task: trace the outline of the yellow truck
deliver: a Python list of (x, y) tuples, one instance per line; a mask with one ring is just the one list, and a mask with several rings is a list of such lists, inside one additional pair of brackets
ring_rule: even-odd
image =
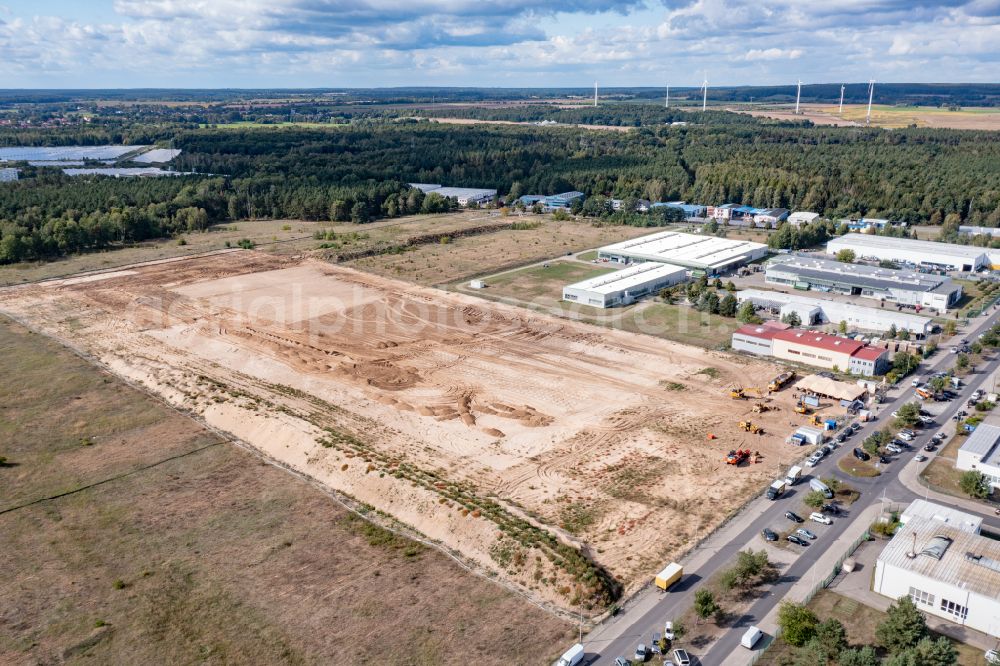
[(654, 580), (656, 586), (662, 590), (666, 590), (681, 579), (683, 575), (683, 568), (678, 563), (670, 563), (659, 573), (656, 576)]

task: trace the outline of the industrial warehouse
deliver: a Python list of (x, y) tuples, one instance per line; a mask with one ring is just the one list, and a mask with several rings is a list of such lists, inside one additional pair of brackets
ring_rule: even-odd
[(460, 206), (479, 205), (491, 203), (497, 196), (497, 189), (476, 188), (446, 187), (439, 184), (409, 183), (409, 186), (420, 190), (426, 194), (432, 193), (445, 198), (454, 198)]
[(918, 312), (923, 309), (930, 309), (942, 314), (962, 298), (962, 287), (945, 276), (841, 262), (835, 260), (803, 255), (783, 255), (769, 261), (765, 269), (765, 282), (789, 286), (802, 290), (813, 290), (875, 299), (915, 308)]
[(921, 611), (990, 635), (995, 635), (1000, 614), (1000, 542), (982, 535), (979, 530), (982, 521), (976, 516), (924, 501), (924, 508), (908, 508), (904, 514), (907, 519), (878, 557), (873, 578), (873, 590), (893, 600), (908, 596)]
[(838, 370), (864, 376), (883, 375), (889, 368), (889, 351), (884, 348), (871, 346), (849, 338), (830, 335), (819, 332), (790, 328), (786, 325), (775, 322), (769, 322), (761, 325), (751, 324), (742, 326), (733, 333), (731, 342), (733, 350), (792, 361), (833, 370)]
[(827, 244), (827, 253), (833, 255), (843, 250), (852, 250), (858, 259), (896, 262), (909, 266), (917, 266), (942, 270), (970, 272), (993, 266), (989, 252), (984, 248), (946, 243), (857, 233), (849, 233), (844, 236), (830, 240)]
[(609, 274), (599, 276), (563, 287), (563, 299), (569, 301), (602, 308), (631, 304), (637, 299), (666, 287), (683, 282), (687, 276), (686, 269), (678, 266), (650, 262), (637, 265)]
[(903, 330), (921, 338), (931, 334), (935, 326), (929, 317), (892, 310), (861, 306), (836, 300), (774, 291), (747, 289), (738, 292), (736, 296), (739, 303), (750, 301), (755, 307), (765, 309), (780, 319), (795, 312), (804, 326), (826, 324), (838, 325), (842, 322), (850, 329), (883, 333), (893, 328), (898, 331)]
[(961, 471), (975, 470), (984, 474), (993, 489), (1000, 488), (1000, 427), (988, 424), (980, 424), (962, 445), (956, 457), (955, 468)]
[(766, 244), (668, 231), (664, 231), (610, 245), (598, 249), (598, 258), (621, 263), (655, 262), (671, 264), (701, 271), (713, 275), (765, 257), (769, 254)]

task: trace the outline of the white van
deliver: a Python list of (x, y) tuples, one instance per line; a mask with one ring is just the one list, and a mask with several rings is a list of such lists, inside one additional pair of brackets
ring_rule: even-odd
[(557, 666), (575, 666), (583, 661), (585, 654), (583, 645), (578, 643), (573, 646), (563, 654), (557, 663)]
[(744, 634), (741, 639), (741, 645), (748, 649), (753, 649), (754, 645), (758, 642), (763, 635), (763, 632), (758, 628), (752, 625)]

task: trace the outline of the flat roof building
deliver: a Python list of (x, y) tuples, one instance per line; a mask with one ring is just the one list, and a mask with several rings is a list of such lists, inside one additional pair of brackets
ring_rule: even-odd
[(992, 227), (973, 226), (959, 225), (959, 233), (973, 236), (978, 235), (987, 235), (993, 237), (1000, 236), (1000, 228)]
[(793, 225), (798, 226), (811, 223), (818, 219), (820, 215), (814, 212), (801, 211), (797, 211), (790, 214), (787, 219), (788, 222)]
[[(873, 590), (894, 600), (908, 596), (921, 611), (993, 636), (1000, 635), (1000, 542), (968, 529), (968, 523), (973, 523), (978, 518), (969, 514), (952, 522), (924, 515), (932, 509), (925, 507), (909, 512), (910, 516), (885, 547), (877, 558), (873, 580)], [(938, 506), (934, 510), (953, 516), (962, 512)]]
[(779, 256), (770, 260), (765, 268), (765, 282), (789, 286), (805, 291), (811, 290), (870, 298), (915, 308), (918, 312), (923, 309), (931, 309), (943, 313), (960, 300), (962, 295), (962, 287), (946, 276), (870, 266), (862, 264), (851, 264), (817, 256), (792, 254)]
[(608, 274), (602, 275), (564, 287), (563, 294), (564, 300), (602, 308), (631, 304), (640, 298), (686, 280), (687, 272), (685, 268), (668, 264), (650, 262), (636, 265)]
[(779, 318), (796, 312), (803, 325), (810, 326), (824, 324), (836, 325), (844, 321), (849, 329), (859, 329), (863, 331), (884, 333), (894, 326), (897, 330), (906, 330), (915, 335), (923, 337), (930, 334), (935, 327), (931, 318), (924, 316), (902, 312), (858, 305), (827, 298), (821, 298), (792, 293), (752, 289), (738, 291), (736, 295), (739, 304), (749, 301), (759, 308), (763, 308)]
[(455, 199), (460, 206), (479, 205), (492, 202), (497, 195), (497, 189), (479, 188), (445, 187), (435, 184), (413, 183), (409, 183), (410, 186), (421, 190), (426, 194), (436, 194), (442, 197)]
[(520, 197), (518, 201), (526, 207), (530, 207), (540, 203), (544, 210), (549, 212), (560, 209), (564, 210), (570, 208), (574, 201), (585, 199), (585, 194), (578, 191), (572, 191), (554, 195), (524, 195)]
[(911, 266), (921, 266), (939, 269), (969, 272), (978, 270), (989, 264), (986, 252), (983, 248), (930, 241), (855, 233), (850, 233), (841, 237), (830, 240), (827, 244), (826, 254), (836, 255), (840, 250), (852, 250), (858, 259), (887, 260)]
[(921, 499), (915, 499), (900, 515), (900, 522), (904, 525), (912, 519), (917, 518), (935, 521), (973, 534), (980, 534), (983, 517)]
[(993, 425), (981, 423), (976, 428), (968, 437), (959, 450), (956, 457), (956, 469), (964, 471), (973, 470), (979, 471), (985, 475), (993, 489), (1000, 488), (1000, 427)]
[(672, 202), (659, 202), (651, 204), (650, 208), (667, 207), (676, 208), (682, 210), (686, 218), (704, 218), (706, 215), (707, 207), (700, 204), (690, 204), (683, 201), (676, 201)]
[(755, 327), (751, 326), (742, 327), (734, 332), (732, 339), (733, 349), (829, 369), (834, 369), (864, 376), (883, 375), (889, 368), (889, 352), (885, 348), (873, 347), (852, 339), (808, 330), (788, 328), (776, 330), (774, 326), (763, 325)]
[(767, 256), (768, 248), (765, 244), (669, 231), (664, 231), (603, 247), (598, 250), (598, 258), (625, 263), (631, 263), (652, 261), (672, 264), (705, 271), (713, 274), (742, 265)]

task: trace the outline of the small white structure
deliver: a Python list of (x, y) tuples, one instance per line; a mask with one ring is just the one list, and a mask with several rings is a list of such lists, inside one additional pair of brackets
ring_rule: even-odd
[(977, 426), (974, 432), (968, 437), (959, 450), (956, 459), (956, 469), (963, 471), (976, 470), (984, 474), (987, 478), (993, 489), (1000, 488), (1000, 427), (984, 423)]
[(471, 280), (469, 286), (473, 289), (485, 289), (486, 285), (485, 281), (480, 279)]
[(990, 264), (985, 248), (930, 241), (900, 238), (859, 233), (851, 233), (828, 241), (826, 250), (827, 254), (835, 255), (842, 250), (852, 250), (858, 259), (887, 260), (914, 267), (918, 266), (937, 269), (969, 272), (978, 270)]
[(0, 168), (0, 182), (11, 182), (19, 180), (19, 170), (16, 168)]
[(769, 251), (766, 244), (670, 231), (664, 231), (602, 247), (598, 251), (598, 258), (622, 263), (659, 262), (715, 273), (729, 269), (766, 257)]
[(794, 226), (800, 226), (806, 224), (812, 223), (820, 217), (819, 213), (802, 211), (798, 211), (790, 214), (787, 219), (788, 223)]
[(907, 509), (908, 518), (877, 558), (873, 580), (873, 590), (894, 600), (908, 595), (921, 611), (993, 636), (1000, 636), (1000, 543), (968, 528), (978, 518), (969, 514), (953, 523), (927, 514), (931, 512), (951, 516), (962, 512), (936, 505)]
[(642, 264), (566, 286), (563, 290), (563, 300), (601, 308), (612, 307), (618, 305), (627, 305), (642, 297), (686, 280), (687, 272), (683, 267), (652, 262)]
[(793, 312), (797, 314), (804, 325), (831, 324), (835, 325), (845, 321), (848, 328), (883, 333), (894, 326), (898, 330), (906, 330), (915, 335), (924, 336), (929, 335), (935, 327), (932, 319), (928, 317), (889, 309), (872, 308), (827, 298), (821, 298), (791, 293), (753, 289), (737, 291), (737, 299), (740, 304), (749, 300), (757, 307), (766, 308), (776, 315), (782, 317)]

